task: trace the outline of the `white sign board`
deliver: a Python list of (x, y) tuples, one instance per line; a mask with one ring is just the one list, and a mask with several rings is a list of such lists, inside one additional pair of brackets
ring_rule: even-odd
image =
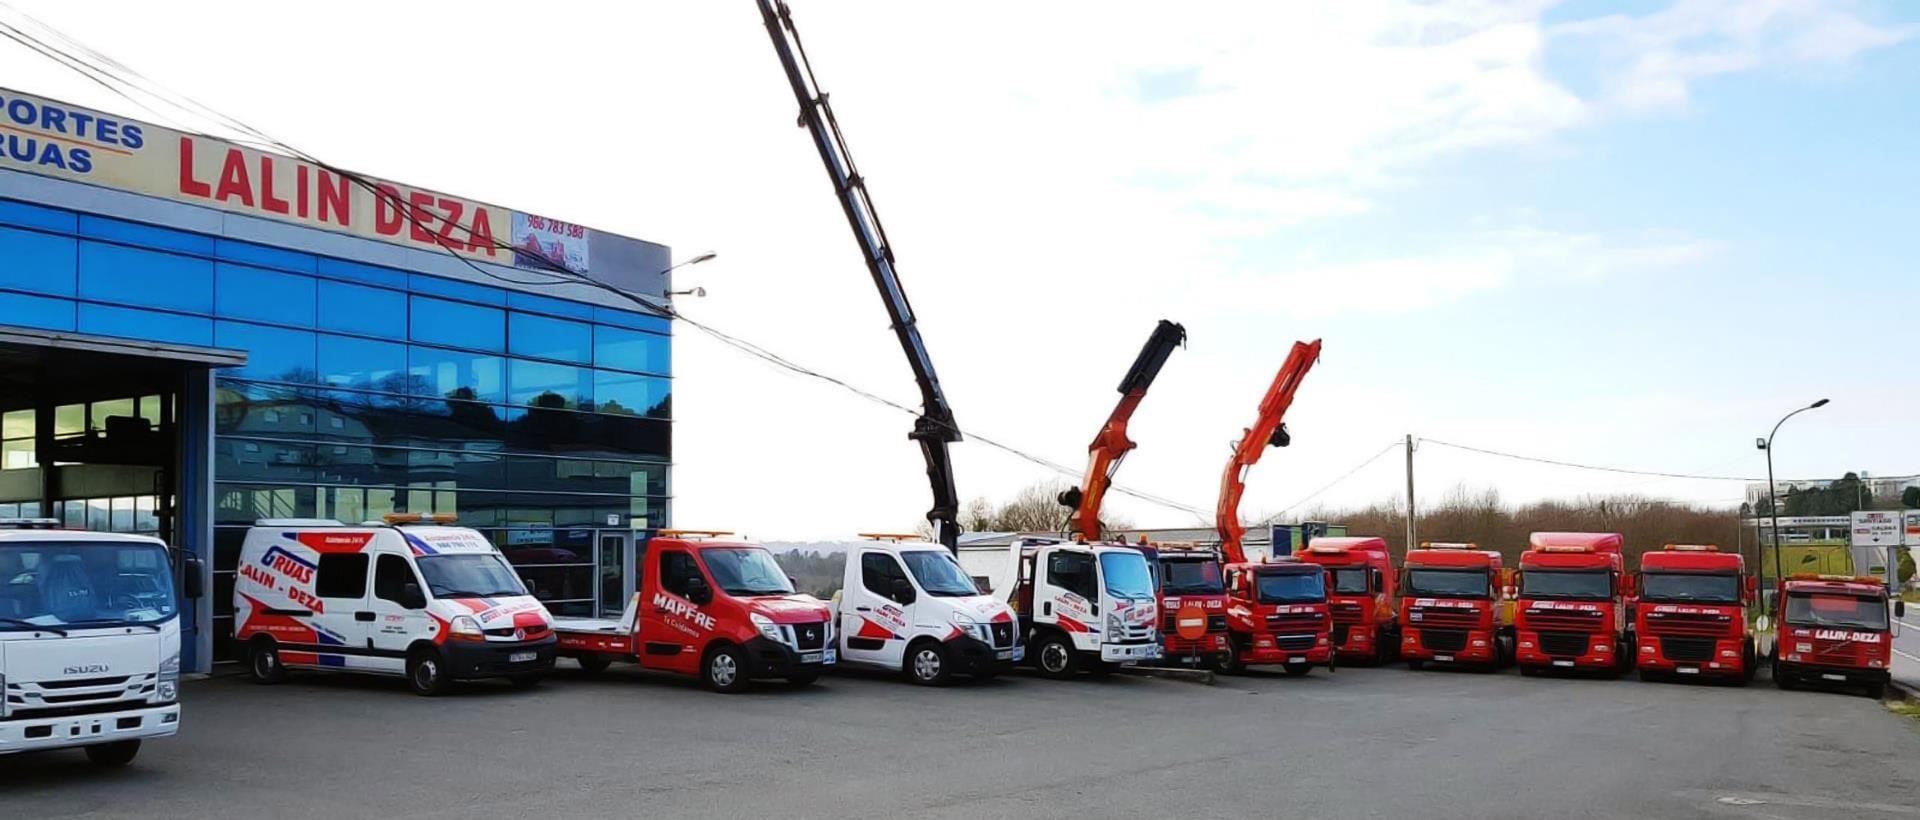
[(1896, 546), (1901, 544), (1904, 532), (1903, 513), (1896, 511), (1857, 511), (1852, 513), (1851, 545), (1857, 547), (1877, 547)]
[(1920, 510), (1908, 510), (1903, 513), (1905, 521), (1905, 544), (1909, 546), (1920, 547)]

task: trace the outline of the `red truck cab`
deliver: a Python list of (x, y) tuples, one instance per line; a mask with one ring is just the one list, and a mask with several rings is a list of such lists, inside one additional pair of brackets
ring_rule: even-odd
[(1905, 601), (1891, 600), (1882, 580), (1874, 576), (1791, 575), (1782, 582), (1775, 598), (1774, 624), (1777, 635), (1771, 658), (1771, 674), (1779, 689), (1792, 689), (1807, 683), (1863, 687), (1870, 697), (1881, 698), (1890, 679), (1892, 645), (1899, 621), (1905, 615)]
[(1670, 677), (1716, 677), (1743, 683), (1754, 677), (1755, 649), (1746, 613), (1754, 595), (1753, 579), (1745, 573), (1743, 558), (1737, 554), (1720, 552), (1715, 545), (1668, 544), (1661, 551), (1643, 553), (1633, 587), (1636, 592), (1634, 607), (1635, 665), (1642, 680)]
[(1513, 656), (1511, 613), (1506, 594), (1506, 573), (1500, 553), (1469, 543), (1425, 543), (1407, 553), (1400, 584), (1399, 655), (1413, 671), (1430, 663), (1470, 666), (1484, 670), (1495, 670)]
[(1221, 654), (1227, 650), (1227, 597), (1221, 556), (1215, 549), (1190, 545), (1161, 544), (1143, 548), (1156, 563), (1160, 611), (1162, 619), (1163, 663), (1172, 665), (1191, 659), (1199, 659), (1210, 665), (1216, 664)]
[(1624, 536), (1616, 533), (1533, 532), (1528, 549), (1521, 555), (1516, 613), (1516, 659), (1523, 674), (1535, 675), (1549, 669), (1581, 669), (1624, 672), (1632, 665), (1632, 647), (1629, 641), (1626, 600), (1632, 592), (1623, 571)]
[(664, 530), (644, 544), (638, 560), (638, 589), (620, 619), (554, 618), (560, 656), (575, 658), (588, 673), (601, 671), (614, 661), (634, 662), (643, 668), (699, 677), (711, 690), (729, 693), (744, 690), (753, 679), (782, 678), (799, 685), (810, 684), (836, 661), (832, 609), (823, 601), (795, 592), (790, 581), (768, 550), (756, 544), (719, 538), (731, 533), (708, 531)]
[(1299, 557), (1302, 561), (1322, 565), (1327, 573), (1332, 624), (1331, 642), (1338, 659), (1382, 663), (1397, 658), (1395, 573), (1387, 542), (1380, 537), (1322, 537), (1312, 539)]
[(1331, 617), (1326, 592), (1325, 570), (1320, 566), (1288, 557), (1263, 563), (1247, 562), (1226, 564), (1228, 642), (1218, 665), (1222, 672), (1236, 673), (1251, 665), (1280, 665), (1291, 675), (1306, 675), (1316, 666), (1332, 666)]

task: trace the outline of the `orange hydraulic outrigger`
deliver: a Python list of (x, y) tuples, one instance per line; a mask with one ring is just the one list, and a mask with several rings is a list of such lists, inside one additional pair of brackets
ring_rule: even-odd
[(1303, 377), (1318, 360), (1322, 342), (1317, 339), (1310, 343), (1296, 342), (1259, 405), (1259, 415), (1255, 425), (1244, 432), (1223, 475), (1216, 513), (1216, 522), (1222, 553), (1228, 563), (1241, 563), (1246, 561), (1242, 543), (1245, 528), (1240, 521), (1238, 511), (1247, 470), (1260, 460), (1267, 446), (1285, 446), (1291, 441), (1282, 420)]
[(1090, 445), (1089, 463), (1082, 483), (1058, 495), (1059, 503), (1074, 510), (1068, 529), (1070, 537), (1099, 541), (1103, 535), (1098, 513), (1113, 476), (1126, 454), (1137, 445), (1127, 437), (1128, 422), (1174, 348), (1185, 343), (1186, 335), (1182, 325), (1166, 320), (1161, 320), (1117, 389), (1123, 396)]

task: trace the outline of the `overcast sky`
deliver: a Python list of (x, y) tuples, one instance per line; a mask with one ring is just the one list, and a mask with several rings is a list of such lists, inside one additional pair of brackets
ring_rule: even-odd
[[(1326, 339), (1289, 418), (1295, 445), (1269, 454), (1249, 479), (1248, 513), (1280, 512), (1405, 434), (1577, 462), (1692, 473), (1764, 476), (1753, 442), (1783, 413), (1822, 396), (1834, 404), (1791, 422), (1776, 449), (1781, 477), (1920, 473), (1915, 250), (1920, 15), (1908, 4), (1762, 0), (1699, 2), (1181, 4), (922, 3), (794, 0), (795, 16), (890, 232), (903, 277), (961, 426), (1077, 468), (1130, 360), (1159, 317), (1184, 322), (1190, 333), (1138, 414), (1121, 483), (1210, 510), (1228, 450), (1294, 339)], [(340, 166), (667, 244), (681, 257), (720, 253), (678, 279), (711, 295), (680, 304), (690, 315), (903, 403), (918, 403), (913, 384), (750, 0), (615, 3), (105, 3), (35, 0), (15, 5), (160, 81)], [(909, 416), (755, 361), (682, 327), (676, 339), (675, 523), (791, 540), (913, 526), (929, 503)], [(1590, 493), (1642, 493), (1732, 506), (1740, 483), (1651, 479), (1512, 462), (1427, 444), (1417, 454), (1422, 496), (1490, 486), (1511, 502)], [(0, 84), (139, 117), (125, 102), (6, 43)], [(1052, 472), (974, 442), (955, 450), (962, 496), (1004, 497)], [(1403, 491), (1399, 455), (1393, 452), (1315, 499), (1335, 506), (1383, 500)], [(1109, 505), (1141, 525), (1192, 525), (1193, 515), (1116, 495)]]

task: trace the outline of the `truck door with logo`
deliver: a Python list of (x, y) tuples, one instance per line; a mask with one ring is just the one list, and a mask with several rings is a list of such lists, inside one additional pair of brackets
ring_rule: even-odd
[(844, 634), (847, 660), (897, 669), (903, 662), (906, 645), (913, 636), (915, 589), (895, 555), (883, 550), (864, 550), (850, 560), (857, 560), (860, 571), (857, 583), (841, 592), (847, 606), (841, 625)]
[(404, 671), (404, 660), (408, 649), (415, 640), (433, 640), (432, 619), (428, 614), (425, 588), (407, 557), (387, 552), (374, 558), (373, 591), (368, 606), (376, 618), (368, 625), (369, 633), (367, 644), (372, 652), (369, 663), (396, 675)]
[(657, 572), (643, 588), (637, 650), (642, 667), (688, 674), (698, 674), (701, 652), (712, 635), (712, 617), (704, 611), (715, 592), (692, 552), (679, 545), (658, 545), (652, 551)]
[(1071, 636), (1079, 649), (1097, 648), (1100, 639), (1096, 631), (1101, 623), (1098, 608), (1099, 582), (1096, 558), (1093, 554), (1076, 550), (1061, 550), (1042, 551), (1034, 591), (1034, 603), (1037, 608), (1036, 622), (1053, 622)]

